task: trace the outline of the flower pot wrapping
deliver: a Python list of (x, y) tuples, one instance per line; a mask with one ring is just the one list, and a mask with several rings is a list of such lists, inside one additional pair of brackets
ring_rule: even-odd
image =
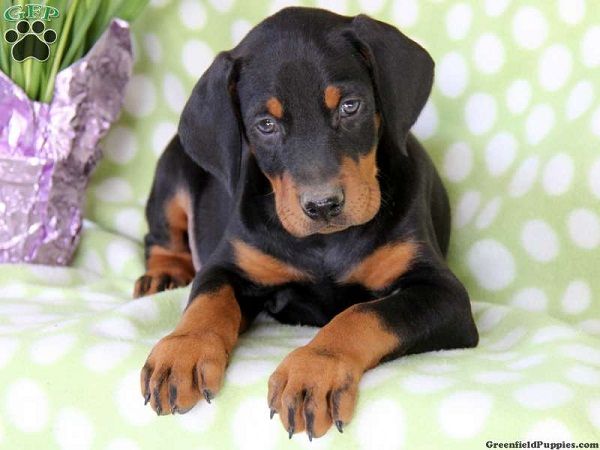
[(33, 101), (0, 70), (0, 263), (23, 262), (60, 265), (68, 264), (78, 243), (82, 221), (82, 204), (89, 177), (101, 155), (99, 141), (106, 133), (121, 109), (125, 88), (131, 74), (133, 59), (130, 33), (127, 22), (115, 19), (86, 56), (57, 74), (53, 101), (48, 104)]

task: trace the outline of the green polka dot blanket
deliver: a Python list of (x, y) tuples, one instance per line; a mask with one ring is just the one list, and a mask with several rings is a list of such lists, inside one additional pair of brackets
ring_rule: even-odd
[(152, 345), (175, 326), (190, 289), (181, 289), (131, 301), (133, 282), (143, 272), (144, 207), (157, 157), (175, 131), (179, 115), (193, 85), (218, 51), (230, 48), (259, 20), (294, 1), (154, 0), (133, 27), (137, 62), (121, 118), (104, 141), (104, 157), (89, 188), (83, 236), (72, 267), (6, 266), (0, 267), (0, 449), (131, 450), (166, 448), (199, 449), (484, 449), (487, 442), (533, 441), (583, 443), (600, 441), (600, 8), (596, 0), (334, 0), (303, 3), (349, 14), (364, 12), (396, 25), (428, 49), (437, 63), (433, 93), (414, 129), (437, 165), (449, 191), (454, 213), (449, 263), (470, 291), (482, 343), (477, 348), (417, 355), (386, 363), (364, 376), (355, 417), (341, 435), (335, 430), (310, 443), (304, 434), (289, 441), (278, 420), (270, 421), (266, 400), (267, 378), (286, 354), (316, 334), (315, 328), (284, 326), (263, 317), (242, 339), (232, 358), (223, 390), (211, 405), (201, 403), (188, 414), (158, 418), (144, 405), (139, 389), (139, 371)]

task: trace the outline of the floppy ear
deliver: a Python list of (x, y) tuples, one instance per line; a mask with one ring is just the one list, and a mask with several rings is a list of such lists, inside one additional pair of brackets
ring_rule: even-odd
[(195, 162), (222, 182), (233, 196), (240, 173), (240, 169), (242, 148), (240, 126), (232, 96), (235, 80), (235, 63), (227, 52), (221, 52), (216, 58), (194, 87), (193, 91), (182, 112), (178, 130), (179, 137), (185, 151)]
[(352, 20), (352, 27), (355, 37), (355, 44), (366, 61), (369, 67), (376, 91), (376, 95), (383, 121), (383, 132), (388, 132), (392, 141), (397, 143), (400, 150), (406, 155), (405, 141), (410, 129), (417, 119), (427, 100), (432, 88), (434, 69), (434, 62), (426, 50), (403, 34), (394, 27), (364, 15), (359, 15)]

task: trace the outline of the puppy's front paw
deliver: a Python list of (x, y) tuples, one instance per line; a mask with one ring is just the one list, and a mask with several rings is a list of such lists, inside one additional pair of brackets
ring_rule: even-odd
[(133, 296), (134, 298), (138, 298), (144, 296), (167, 290), (185, 286), (191, 282), (191, 277), (180, 275), (179, 276), (167, 273), (161, 273), (153, 274), (147, 273), (136, 280)]
[(271, 417), (277, 412), (291, 439), (293, 433), (306, 431), (310, 439), (324, 435), (334, 422), (341, 433), (344, 425), (350, 421), (355, 406), (358, 383), (362, 373), (358, 366), (349, 359), (324, 349), (305, 346), (295, 350), (286, 357), (269, 379), (269, 387), (268, 400), (271, 411)]
[(210, 402), (221, 386), (228, 358), (228, 354), (222, 338), (214, 333), (208, 332), (191, 335), (169, 335), (158, 342), (151, 352), (141, 372), (141, 388), (145, 403), (149, 403), (158, 415), (173, 413), (186, 413), (203, 397)]

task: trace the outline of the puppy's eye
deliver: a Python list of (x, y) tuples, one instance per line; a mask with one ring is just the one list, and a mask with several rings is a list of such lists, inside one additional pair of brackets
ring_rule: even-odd
[(347, 116), (355, 114), (358, 110), (360, 106), (360, 101), (356, 99), (352, 99), (350, 100), (346, 100), (341, 103), (340, 107), (342, 114)]
[(261, 133), (265, 134), (269, 134), (273, 133), (276, 129), (276, 126), (275, 121), (269, 118), (267, 118), (259, 121), (256, 126)]

